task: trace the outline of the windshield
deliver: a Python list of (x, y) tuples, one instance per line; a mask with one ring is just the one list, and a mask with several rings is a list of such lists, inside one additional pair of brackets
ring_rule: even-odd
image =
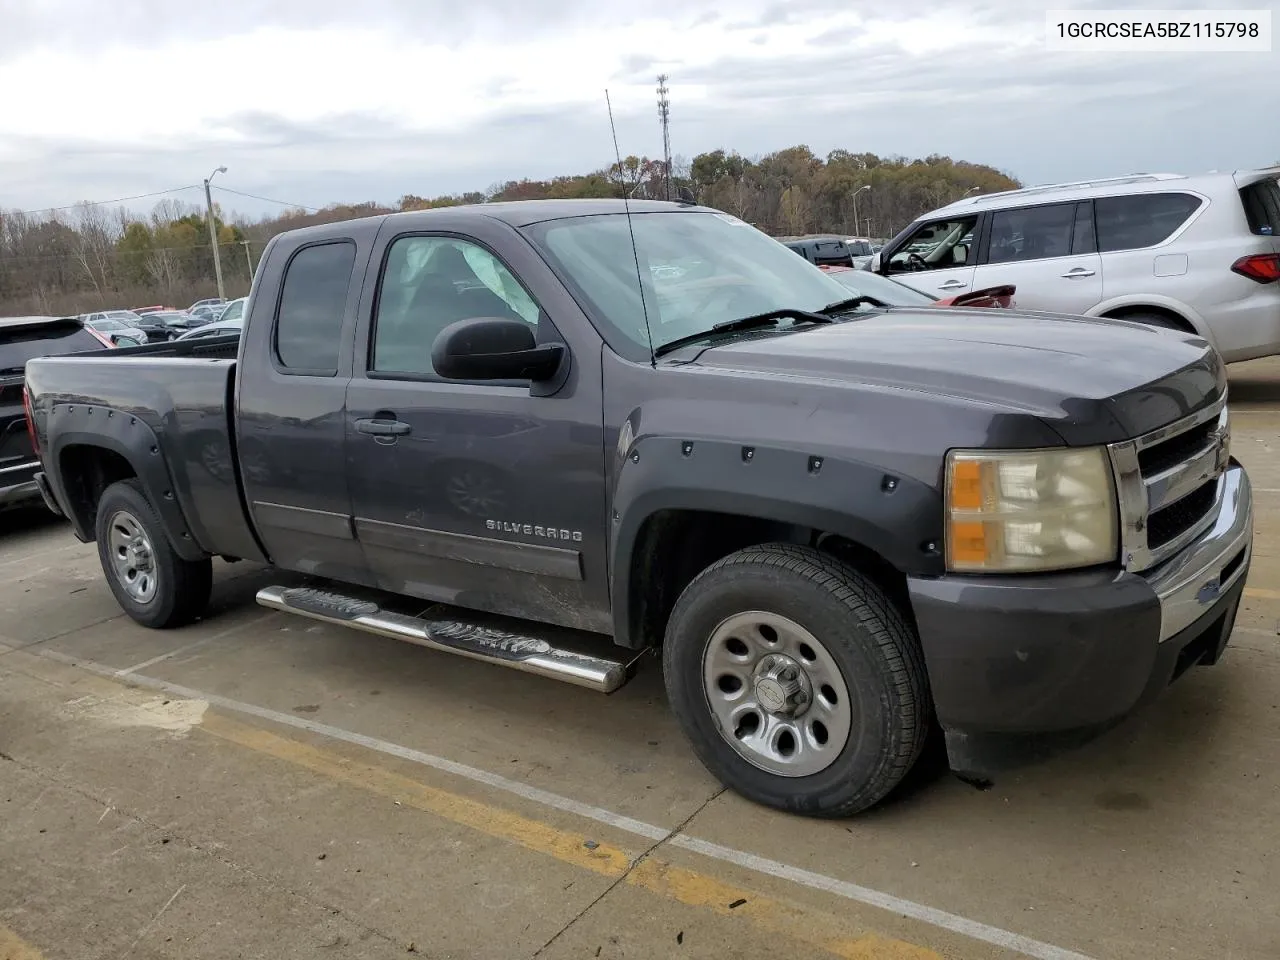
[[(813, 311), (849, 297), (846, 288), (782, 244), (735, 217), (720, 213), (692, 211), (684, 212), (632, 214), (630, 228), (625, 213), (551, 220), (528, 229), (537, 245), (565, 277), (598, 320), (607, 326), (606, 338), (612, 330), (626, 340), (618, 350), (633, 358), (649, 359), (650, 341), (645, 322), (646, 310), (654, 349), (682, 337), (711, 330), (717, 324), (784, 308)], [(644, 300), (639, 295), (637, 259), (644, 282)]]
[(100, 331), (117, 331), (126, 329), (125, 325), (117, 320), (109, 319), (102, 319), (93, 321), (89, 324)]
[(901, 306), (905, 307), (933, 305), (937, 300), (928, 294), (922, 293), (896, 281), (865, 270), (843, 270), (828, 274), (846, 288), (850, 296), (866, 295), (890, 306)]

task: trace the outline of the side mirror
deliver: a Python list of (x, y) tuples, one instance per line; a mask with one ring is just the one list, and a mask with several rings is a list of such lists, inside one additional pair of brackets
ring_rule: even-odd
[(872, 256), (868, 264), (868, 268), (871, 272), (880, 273), (881, 265), (881, 253), (876, 251)]
[(460, 380), (545, 380), (554, 377), (561, 365), (564, 348), (557, 344), (538, 346), (533, 328), (523, 321), (506, 318), (476, 317), (455, 322), (446, 327), (437, 337), (432, 348), (432, 362), (435, 370), (441, 377)]

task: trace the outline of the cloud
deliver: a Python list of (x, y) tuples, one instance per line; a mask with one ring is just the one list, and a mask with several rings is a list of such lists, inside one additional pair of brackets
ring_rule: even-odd
[[(821, 154), (837, 147), (914, 156), (940, 153), (996, 166), (1033, 182), (1159, 169), (1190, 172), (1251, 166), (1277, 160), (1274, 136), (1242, 89), (1269, 90), (1280, 86), (1280, 65), (1274, 55), (1059, 54), (1044, 49), (1044, 13), (1013, 0), (978, 0), (965, 6), (910, 0), (866, 10), (842, 0), (744, 0), (723, 16), (709, 0), (656, 0), (641, 7), (604, 0), (496, 0), (471, 6), (434, 0), (233, 0), (188, 10), (160, 0), (0, 0), (0, 89), (23, 91), (0, 110), (0, 207), (45, 207), (195, 184), (214, 167), (226, 164), (225, 186), (309, 205), (486, 188), (494, 181), (580, 172), (606, 165), (614, 154), (603, 95), (609, 88), (623, 153), (660, 153), (654, 76), (670, 74), (673, 149), (687, 156), (721, 146), (752, 155), (804, 142)], [(272, 205), (223, 195), (222, 202), (256, 215)]]

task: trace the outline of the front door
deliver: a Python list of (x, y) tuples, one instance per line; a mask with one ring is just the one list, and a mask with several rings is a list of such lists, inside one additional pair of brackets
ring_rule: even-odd
[(528, 382), (474, 383), (442, 380), (435, 372), (430, 355), (435, 337), (451, 322), (477, 316), (513, 317), (538, 328), (539, 341), (556, 332), (528, 289), (485, 245), (456, 235), (408, 234), (387, 242), (366, 355), (358, 358), (346, 403), (346, 454), (357, 536), (383, 589), (470, 608), (593, 630), (609, 630), (605, 553), (603, 415), (598, 383), (573, 377), (553, 396), (538, 396)]
[(883, 252), (880, 272), (906, 285), (939, 299), (951, 297), (969, 292), (972, 288), (978, 215), (971, 214), (922, 223), (892, 249)]
[(981, 257), (973, 278), (974, 289), (1007, 284), (1015, 285), (1014, 301), (1018, 308), (1082, 315), (1102, 301), (1103, 293), (1103, 265), (1095, 240), (1091, 201), (1049, 204), (992, 212), (985, 257)]

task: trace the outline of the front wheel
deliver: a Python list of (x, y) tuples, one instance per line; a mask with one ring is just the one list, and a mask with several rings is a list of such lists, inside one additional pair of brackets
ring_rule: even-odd
[(671, 706), (699, 758), (722, 783), (755, 802), (794, 813), (823, 817), (849, 816), (877, 804), (901, 781), (921, 753), (929, 727), (930, 709), (922, 651), (913, 631), (883, 591), (853, 568), (812, 548), (780, 544), (748, 548), (715, 563), (696, 578), (679, 597), (668, 623), (664, 649), (664, 677)]
[(132, 479), (114, 483), (105, 490), (98, 504), (96, 536), (100, 561), (109, 586), (123, 610), (141, 625), (154, 628), (171, 628), (185, 625), (198, 617), (206, 607), (212, 585), (211, 562), (208, 558), (191, 562), (182, 558), (173, 549), (155, 511), (138, 481)]

